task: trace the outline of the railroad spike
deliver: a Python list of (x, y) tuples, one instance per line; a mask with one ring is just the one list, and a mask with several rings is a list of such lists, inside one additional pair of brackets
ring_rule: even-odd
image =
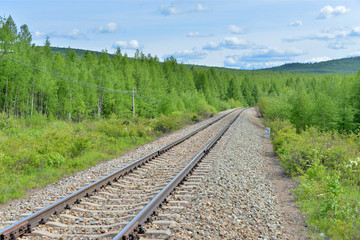
[(32, 228), (30, 223), (28, 224), (27, 225), (27, 232), (30, 233), (32, 232)]
[(139, 230), (138, 233), (140, 234), (144, 234), (145, 232), (144, 228), (141, 226), (139, 226)]

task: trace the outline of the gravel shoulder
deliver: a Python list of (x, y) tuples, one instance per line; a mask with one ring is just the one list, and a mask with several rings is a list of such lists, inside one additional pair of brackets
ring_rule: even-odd
[[(263, 156), (264, 162), (268, 167), (268, 172), (265, 178), (273, 184), (273, 190), (278, 199), (278, 207), (283, 213), (284, 222), (283, 223), (284, 231), (290, 238), (288, 239), (310, 239), (307, 235), (307, 226), (305, 217), (300, 213), (300, 209), (296, 205), (296, 198), (293, 191), (297, 187), (297, 183), (287, 175), (284, 168), (280, 165), (280, 161), (278, 155), (273, 151), (273, 147), (271, 142), (269, 139), (263, 138)], [(260, 120), (254, 116), (252, 116), (249, 121), (259, 127), (263, 132), (264, 127)]]
[(307, 239), (304, 217), (300, 214), (295, 202), (295, 198), (291, 189), (296, 187), (296, 183), (285, 175), (284, 169), (280, 166), (275, 153), (273, 152), (271, 142), (263, 137), (264, 129), (253, 108), (244, 112), (216, 145), (222, 145), (216, 149), (211, 174), (208, 174), (193, 194), (190, 202), (183, 211), (179, 213), (181, 217), (178, 222), (180, 226), (172, 230), (174, 239)]

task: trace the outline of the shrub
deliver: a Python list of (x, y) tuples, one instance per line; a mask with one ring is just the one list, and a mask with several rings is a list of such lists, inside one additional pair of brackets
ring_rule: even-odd
[(62, 166), (65, 162), (65, 158), (63, 156), (56, 152), (52, 153), (51, 153), (46, 156), (46, 165), (50, 167), (57, 167)]
[(358, 186), (360, 181), (359, 174), (360, 167), (359, 148), (359, 135), (353, 134), (340, 134), (336, 132), (323, 132), (311, 127), (297, 134), (295, 128), (287, 121), (280, 121), (276, 120), (269, 123), (273, 130), (272, 138), (274, 148), (280, 156), (280, 161), (290, 175), (296, 176), (299, 181), (299, 185), (295, 191), (297, 198), (297, 202), (301, 209), (307, 215), (307, 221), (310, 226), (315, 238), (352, 239), (358, 239), (360, 227), (360, 205), (358, 200), (360, 197), (360, 192)]
[(275, 98), (261, 98), (259, 101), (258, 106), (260, 114), (262, 114), (266, 119), (271, 120), (284, 120), (289, 119), (291, 111), (291, 106), (286, 98), (282, 97), (283, 98), (279, 97)]

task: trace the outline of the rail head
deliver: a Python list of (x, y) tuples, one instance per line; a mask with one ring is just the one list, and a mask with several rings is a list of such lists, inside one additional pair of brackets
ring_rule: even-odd
[(132, 239), (133, 235), (137, 232), (142, 229), (142, 225), (149, 220), (150, 216), (155, 213), (156, 210), (168, 196), (186, 177), (197, 165), (201, 160), (216, 143), (221, 137), (229, 128), (233, 122), (237, 119), (242, 112), (247, 109), (244, 109), (234, 117), (205, 147), (200, 151), (182, 171), (155, 196), (125, 227), (112, 239), (115, 240), (123, 240)]
[(69, 208), (73, 205), (81, 202), (81, 198), (89, 196), (94, 192), (108, 185), (136, 168), (158, 156), (202, 130), (227, 116), (237, 110), (235, 109), (215, 119), (211, 122), (189, 133), (158, 149), (151, 153), (146, 155), (124, 167), (77, 191), (38, 211), (3, 229), (0, 229), (0, 240), (12, 240), (26, 233), (31, 233), (33, 227), (39, 224), (44, 223), (49, 219), (51, 215), (56, 214), (65, 209)]

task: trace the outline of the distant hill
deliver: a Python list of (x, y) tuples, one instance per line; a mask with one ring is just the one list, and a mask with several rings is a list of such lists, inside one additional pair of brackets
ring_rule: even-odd
[[(69, 49), (74, 50), (77, 54), (79, 56), (83, 56), (87, 50), (79, 49), (69, 48), (55, 47), (51, 47), (51, 50), (55, 53), (59, 53), (64, 56), (66, 55), (66, 51)], [(93, 54), (97, 54), (96, 55), (100, 56), (101, 52), (88, 50)]]
[(265, 71), (284, 72), (312, 73), (347, 73), (345, 74), (353, 73), (357, 73), (360, 68), (360, 57), (353, 57), (351, 58), (346, 58), (340, 59), (321, 62), (315, 63), (295, 63), (285, 64), (281, 66), (263, 69), (260, 69)]
[[(360, 57), (354, 57), (350, 58), (346, 58), (327, 61), (315, 63), (292, 63), (286, 64), (276, 67), (261, 69), (258, 70), (262, 71), (285, 72), (311, 73), (342, 73), (346, 74), (353, 73), (357, 73), (360, 69)], [(65, 56), (66, 52), (69, 48), (52, 47), (51, 46), (52, 51), (56, 53), (60, 53), (61, 55)], [(70, 48), (73, 50), (80, 56), (84, 55), (87, 50)], [(208, 66), (194, 65), (190, 64), (186, 64), (186, 66), (190, 67), (205, 68), (209, 68)], [(213, 67), (211, 68), (221, 69), (238, 72), (239, 70), (223, 68), (224, 67)], [(90, 51), (91, 53), (99, 56), (102, 52), (94, 51)], [(245, 70), (239, 71), (244, 72)]]
[[(67, 51), (70, 49), (75, 51), (78, 56), (80, 57), (84, 55), (86, 51), (90, 51), (93, 54), (97, 54), (95, 55), (100, 56), (101, 52), (97, 51), (88, 50), (71, 48), (57, 47), (51, 47), (52, 52), (56, 53), (60, 53), (63, 56), (65, 56)], [(187, 67), (190, 68), (192, 67), (202, 69), (207, 69), (211, 68), (215, 69), (219, 71), (225, 71), (235, 73), (241, 73), (246, 72), (251, 70), (244, 70), (236, 69), (221, 67), (217, 67), (201, 65), (187, 64), (183, 64)], [(114, 54), (108, 53), (110, 56)], [(134, 57), (129, 56), (130, 59)]]

